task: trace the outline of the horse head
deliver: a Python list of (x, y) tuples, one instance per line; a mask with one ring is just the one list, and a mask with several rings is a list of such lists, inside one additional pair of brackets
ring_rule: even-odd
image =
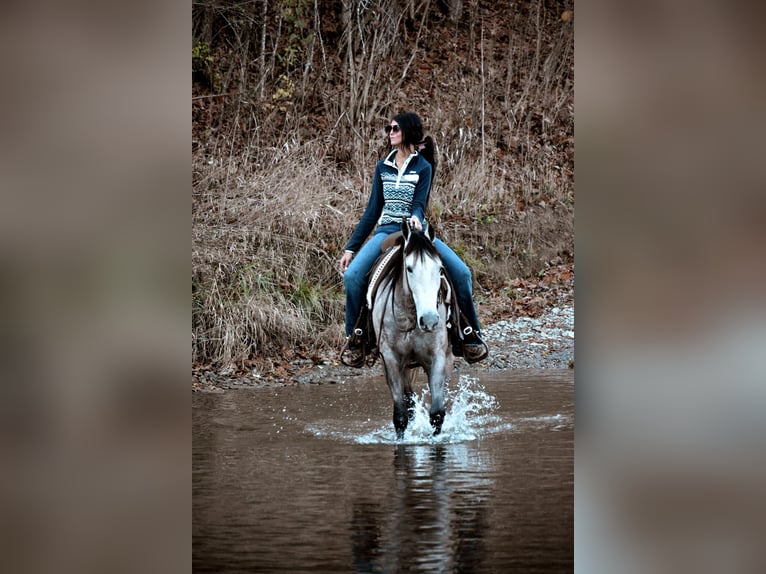
[(416, 310), (418, 328), (425, 332), (433, 331), (439, 323), (440, 317), (437, 309), (440, 289), (442, 284), (442, 262), (433, 243), (434, 235), (433, 230), (427, 226), (424, 233), (410, 228), (408, 221), (404, 219), (402, 223), (402, 233), (404, 238), (403, 261), (405, 282), (411, 294)]

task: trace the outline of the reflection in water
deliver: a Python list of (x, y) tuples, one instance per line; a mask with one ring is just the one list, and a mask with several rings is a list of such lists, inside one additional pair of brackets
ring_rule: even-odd
[(514, 372), (457, 383), (442, 436), (432, 438), (424, 418), (422, 434), (416, 421), (402, 443), (397, 443), (389, 421), (391, 400), (384, 381), (360, 378), (341, 385), (315, 385), (292, 388), (251, 390), (193, 397), (192, 556), (194, 573), (328, 574), (358, 572), (393, 574), (399, 572), (571, 572), (573, 565), (573, 385), (571, 372)]
[(386, 506), (363, 499), (354, 500), (351, 526), (352, 538), (353, 564), (356, 572), (475, 572), (481, 563), (488, 487), (492, 482), (485, 477), (492, 472), (491, 461), (481, 459), (478, 453), (463, 445), (432, 444), (428, 445), (396, 445), (394, 455), (393, 492)]

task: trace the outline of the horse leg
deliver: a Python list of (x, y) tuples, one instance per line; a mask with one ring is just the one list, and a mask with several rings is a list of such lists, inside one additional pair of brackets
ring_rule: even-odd
[(445, 404), (445, 394), (452, 366), (451, 358), (442, 357), (438, 357), (431, 366), (428, 372), (429, 387), (431, 398), (430, 415), (429, 419), (432, 427), (434, 436), (441, 433), (446, 411)]
[(412, 389), (412, 384), (415, 374), (414, 369), (404, 367), (395, 369), (400, 375), (399, 379), (401, 387), (400, 401), (394, 398), (394, 410), (393, 419), (397, 435), (397, 439), (402, 439), (409, 422), (414, 417), (415, 407), (414, 393)]
[(415, 407), (414, 393), (411, 386), (415, 376), (415, 369), (409, 368), (404, 368), (403, 381), (403, 389), (404, 401), (407, 409), (408, 421), (414, 419)]
[(396, 432), (396, 436), (398, 440), (402, 439), (411, 417), (414, 410), (414, 401), (412, 395), (411, 386), (405, 373), (397, 364), (391, 365), (384, 361), (383, 364), (387, 380), (393, 401), (393, 424)]
[(402, 438), (409, 422), (414, 417), (415, 403), (412, 393), (404, 393), (402, 399), (401, 403), (395, 401), (394, 406), (393, 420), (397, 433), (397, 438)]
[(434, 436), (440, 434), (445, 416), (445, 403), (443, 389), (443, 381), (434, 381), (433, 384), (429, 378), (429, 385), (431, 388), (431, 403), (429, 420), (432, 427)]
[(395, 428), (397, 441), (403, 439), (405, 431), (409, 421), (406, 407), (399, 403), (395, 402), (393, 412), (393, 423)]

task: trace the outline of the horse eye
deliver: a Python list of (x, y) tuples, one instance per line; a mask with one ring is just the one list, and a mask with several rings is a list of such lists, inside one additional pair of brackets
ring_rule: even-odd
[(406, 270), (408, 273), (412, 273), (413, 271), (413, 270), (412, 266), (408, 266), (407, 265)]

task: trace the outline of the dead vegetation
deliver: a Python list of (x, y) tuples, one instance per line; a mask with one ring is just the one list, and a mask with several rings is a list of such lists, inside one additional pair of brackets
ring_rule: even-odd
[(418, 111), (437, 143), (439, 164), (427, 216), (440, 235), (473, 267), (481, 320), (523, 310), (511, 295), (517, 282), (535, 280), (550, 269), (573, 264), (573, 3), (537, 0), (516, 3), (373, 0), (224, 2), (216, 1), (194, 3), (192, 169), (193, 363), (217, 369), (278, 361), (289, 347), (316, 355), (341, 345), (344, 305), (343, 286), (336, 262), (366, 203), (372, 168), (384, 149), (383, 124), (391, 115), (404, 110)]

